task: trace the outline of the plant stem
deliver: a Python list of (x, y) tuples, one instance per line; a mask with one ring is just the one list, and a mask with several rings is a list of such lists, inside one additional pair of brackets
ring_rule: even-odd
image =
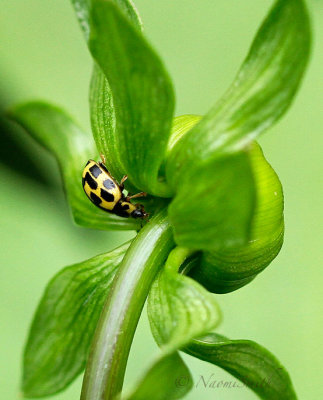
[(81, 400), (112, 400), (122, 389), (123, 381), (130, 348), (141, 312), (153, 280), (174, 245), (171, 228), (167, 220), (166, 211), (162, 210), (152, 218), (138, 234), (129, 248), (121, 264), (114, 280), (113, 287), (105, 304), (95, 333), (91, 350), (87, 364), (83, 382)]

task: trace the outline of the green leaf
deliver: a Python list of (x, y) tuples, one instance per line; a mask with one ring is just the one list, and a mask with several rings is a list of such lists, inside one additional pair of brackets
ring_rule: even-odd
[(158, 271), (163, 267), (166, 257), (174, 246), (172, 230), (167, 217), (166, 208), (159, 210), (135, 237), (120, 265), (111, 290), (103, 309), (93, 340), (93, 344), (84, 377), (81, 398), (94, 400), (113, 399), (121, 392), (129, 353), (132, 341), (141, 313), (152, 283)]
[(224, 154), (236, 152), (243, 148), (265, 130), (274, 124), (285, 112), (291, 103), (298, 88), (309, 58), (310, 48), (310, 27), (308, 15), (303, 0), (277, 0), (257, 34), (248, 55), (232, 85), (223, 97), (193, 129), (174, 148), (167, 164), (166, 171), (167, 180), (175, 190), (183, 175), (188, 170), (211, 158), (219, 157)]
[[(164, 66), (157, 55), (146, 41), (139, 30), (135, 27), (112, 2), (104, 0), (92, 0), (89, 47), (93, 57), (104, 73), (109, 83), (112, 92), (108, 96), (110, 101), (112, 93), (115, 116), (115, 129), (109, 129), (106, 139), (101, 139), (101, 147), (113, 134), (112, 146), (122, 166), (123, 172), (127, 174), (131, 182), (140, 189), (155, 195), (169, 197), (170, 193), (168, 186), (158, 180), (158, 172), (164, 156), (170, 131), (174, 105), (174, 97), (172, 85)], [(108, 145), (103, 152), (109, 154)]]
[(106, 160), (106, 164), (109, 170), (116, 179), (120, 180), (124, 174), (124, 169), (120, 160), (118, 148), (116, 141), (116, 119), (111, 90), (105, 76), (98, 65), (94, 63), (90, 87), (90, 103), (91, 123), (93, 136), (100, 154), (104, 154)]
[(200, 264), (191, 270), (189, 274), (191, 277), (199, 282), (209, 290), (218, 293), (225, 293), (235, 290), (251, 281), (260, 272), (276, 257), (282, 245), (284, 233), (283, 206), (283, 194), (281, 184), (275, 172), (265, 158), (259, 145), (254, 142), (250, 147), (248, 151), (249, 158), (255, 183), (256, 195), (256, 201), (253, 219), (252, 219), (250, 240), (247, 244), (239, 248), (233, 249), (223, 249), (219, 251), (204, 252)]
[(49, 283), (41, 300), (33, 320), (24, 355), (24, 363), (23, 386), (24, 395), (28, 397), (38, 397), (47, 396), (58, 392), (65, 388), (84, 369), (93, 335), (104, 303), (119, 265), (130, 244), (129, 242), (115, 250), (95, 257), (83, 262), (67, 267), (57, 274)]
[[(195, 282), (184, 276), (177, 273), (178, 266), (184, 267), (192, 262), (192, 251), (180, 248), (176, 248), (170, 255), (166, 263), (165, 268), (159, 275), (153, 285), (148, 300), (148, 314), (153, 335), (162, 350), (162, 354), (159, 360), (155, 365), (155, 369), (163, 358), (170, 355), (175, 346), (179, 349), (193, 356), (216, 365), (224, 369), (240, 380), (247, 386), (258, 394), (261, 398), (270, 400), (279, 399), (291, 400), (296, 398), (288, 373), (274, 356), (261, 346), (251, 341), (243, 340), (236, 340), (232, 341), (220, 335), (213, 333), (204, 333), (197, 338), (198, 331), (207, 330), (207, 326), (213, 330), (216, 326), (217, 305), (213, 296), (205, 291)], [(168, 382), (168, 389), (179, 378), (183, 377), (190, 386), (190, 374), (176, 375), (175, 369), (179, 360), (173, 360), (174, 366), (170, 365), (170, 372), (167, 376)], [(153, 386), (153, 381), (149, 383)]]
[[(141, 399), (154, 398), (156, 391), (156, 385), (158, 385), (158, 399), (176, 399), (181, 397), (191, 388), (192, 382), (189, 372), (176, 352), (194, 338), (204, 334), (218, 325), (221, 319), (221, 314), (213, 295), (208, 292), (201, 286), (190, 278), (178, 274), (177, 270), (186, 258), (190, 256), (191, 251), (183, 248), (175, 248), (170, 254), (164, 268), (158, 275), (152, 286), (148, 299), (148, 315), (153, 334), (157, 342), (161, 347), (161, 354), (155, 358), (135, 389), (126, 399), (137, 400)], [(185, 378), (185, 386), (176, 381)]]
[(167, 160), (170, 155), (173, 148), (184, 136), (202, 117), (197, 115), (181, 115), (183, 116), (178, 116), (174, 118), (172, 123), (171, 134), (168, 141), (165, 157), (162, 164), (160, 168), (160, 175), (165, 177), (165, 168)]
[[(99, 153), (105, 155), (107, 165), (109, 170), (116, 179), (120, 180), (124, 174), (124, 168), (119, 158), (119, 153), (116, 141), (117, 132), (116, 131), (116, 119), (111, 90), (108, 82), (104, 74), (98, 65), (94, 63), (90, 88), (90, 107), (92, 131)], [(89, 38), (90, 28), (89, 23), (90, 1), (71, 0), (73, 4), (81, 27), (84, 32), (87, 42)], [(114, 2), (124, 13), (132, 23), (134, 27), (141, 29), (141, 22), (139, 16), (132, 3), (126, 0), (115, 0)], [(133, 191), (137, 190), (126, 181), (126, 188)]]
[[(71, 0), (75, 10), (76, 15), (86, 39), (87, 41), (89, 38), (90, 30), (90, 26), (89, 17), (92, 0)], [(141, 23), (140, 18), (134, 5), (131, 0), (108, 0), (118, 6), (131, 21), (135, 25), (133, 26), (141, 27)]]
[(222, 250), (226, 248), (235, 248), (244, 244), (248, 241), (250, 234), (250, 225), (254, 209), (255, 193), (253, 177), (247, 152), (241, 152), (231, 156), (214, 160), (193, 166), (183, 174), (178, 186), (176, 195), (169, 207), (169, 216), (174, 229), (175, 240), (178, 245), (198, 250)]
[(123, 400), (145, 400), (149, 399), (158, 400), (172, 400), (179, 399), (185, 396), (193, 386), (193, 381), (190, 373), (187, 367), (177, 352), (173, 352), (168, 355), (164, 354), (158, 357), (154, 362), (150, 368), (137, 384), (136, 388), (131, 392), (122, 397)]
[(74, 7), (76, 15), (80, 24), (80, 26), (87, 40), (88, 40), (89, 35), (90, 31), (89, 22), (89, 15), (91, 3), (91, 0), (71, 0), (72, 3)]
[(193, 251), (183, 248), (177, 247), (170, 254), (164, 268), (159, 274), (152, 286), (148, 299), (148, 314), (150, 318), (151, 329), (156, 340), (159, 345), (174, 348), (182, 347), (185, 343), (190, 342), (192, 338), (196, 337), (215, 328), (219, 323), (221, 319), (221, 314), (217, 303), (214, 296), (207, 291), (195, 281), (185, 276), (178, 273), (178, 269)]
[(30, 102), (13, 107), (8, 113), (8, 117), (20, 124), (31, 136), (55, 156), (59, 164), (61, 171), (68, 201), (71, 208), (74, 219), (76, 223), (85, 227), (108, 230), (113, 229), (121, 230), (128, 229), (138, 229), (141, 223), (133, 219), (126, 219), (104, 212), (90, 202), (83, 191), (81, 180), (82, 175), (82, 171), (89, 158), (96, 158), (97, 153), (93, 142), (90, 136), (85, 134), (64, 111), (57, 107), (43, 102)]
[(168, 142), (166, 156), (167, 158), (171, 153), (171, 152), (174, 147), (185, 135), (188, 132), (200, 121), (202, 117), (197, 115), (192, 115), (184, 115), (178, 116), (173, 119), (171, 134)]
[(193, 340), (191, 344), (183, 349), (187, 353), (202, 360), (216, 365), (227, 371), (256, 393), (261, 398), (267, 400), (275, 400), (279, 399), (290, 400), (297, 400), (289, 375), (276, 357), (263, 347), (253, 341), (245, 340), (230, 340), (221, 335), (212, 333), (200, 339)]

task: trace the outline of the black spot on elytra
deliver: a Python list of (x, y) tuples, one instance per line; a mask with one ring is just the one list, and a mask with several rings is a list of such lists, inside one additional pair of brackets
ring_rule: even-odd
[(107, 179), (103, 181), (103, 184), (106, 189), (111, 190), (109, 189), (114, 189), (116, 187), (113, 181), (109, 179)]
[(113, 213), (119, 216), (124, 217), (129, 217), (129, 215), (125, 210), (125, 206), (127, 206), (127, 210), (129, 207), (128, 205), (125, 205), (122, 206), (119, 201), (114, 207), (113, 209)]
[(99, 164), (102, 169), (109, 174), (110, 174), (108, 170), (105, 165), (101, 162)]
[(87, 172), (85, 176), (85, 181), (87, 182), (91, 189), (95, 190), (96, 188), (97, 190), (97, 183), (88, 172)]
[(114, 195), (103, 189), (101, 189), (100, 194), (103, 199), (108, 202), (113, 202), (114, 200)]
[(94, 177), (97, 178), (102, 172), (100, 168), (96, 165), (94, 165), (90, 168), (89, 169), (89, 170)]
[(95, 205), (99, 205), (101, 203), (101, 199), (94, 193), (92, 191), (90, 195), (91, 199)]

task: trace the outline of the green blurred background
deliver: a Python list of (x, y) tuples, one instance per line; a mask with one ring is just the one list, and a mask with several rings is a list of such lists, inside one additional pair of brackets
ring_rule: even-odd
[[(317, 400), (323, 397), (322, 380), (323, 352), (318, 343), (323, 329), (323, 277), (320, 260), (322, 211), (319, 203), (322, 197), (320, 166), (323, 122), (322, 101), (323, 81), (322, 77), (323, 49), (322, 45), (323, 5), (320, 0), (313, 0), (309, 5), (313, 20), (314, 42), (312, 59), (300, 92), (287, 116), (259, 140), (267, 157), (278, 173), (283, 184), (285, 195), (286, 236), (283, 248), (277, 259), (253, 282), (239, 291), (217, 297), (225, 316), (220, 332), (232, 338), (252, 339), (265, 346), (277, 356), (289, 371), (300, 399)], [(48, 280), (62, 267), (85, 259), (112, 248), (126, 239), (131, 233), (102, 233), (75, 227), (72, 223), (60, 184), (59, 174), (52, 158), (35, 144), (21, 131), (1, 121), (1, 261), (0, 398), (6, 400), (18, 399), (22, 349), (33, 312)], [(177, 115), (188, 113), (204, 114), (230, 83), (246, 53), (257, 28), (273, 1), (266, 0), (202, 0), (137, 0), (136, 4), (144, 21), (146, 34), (161, 54), (174, 80), (177, 96)], [(0, 31), (1, 40), (0, 55), (0, 106), (4, 108), (18, 101), (41, 98), (60, 104), (76, 117), (85, 128), (89, 129), (88, 95), (91, 61), (68, 0), (0, 0), (2, 12)], [(157, 348), (150, 334), (147, 319), (144, 312), (134, 343), (127, 372), (127, 386), (131, 384)], [(249, 389), (205, 389), (199, 384), (186, 399), (256, 399)], [(234, 381), (228, 374), (213, 366), (184, 355), (191, 368), (196, 384), (202, 374), (206, 380), (213, 373), (212, 379)], [(79, 378), (69, 389), (53, 398), (57, 400), (78, 399), (81, 382)]]

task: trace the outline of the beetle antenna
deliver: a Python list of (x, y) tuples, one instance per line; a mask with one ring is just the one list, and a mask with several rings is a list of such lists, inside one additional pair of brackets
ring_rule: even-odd
[(104, 165), (106, 163), (106, 159), (104, 155), (104, 153), (103, 155), (101, 152), (100, 157)]

